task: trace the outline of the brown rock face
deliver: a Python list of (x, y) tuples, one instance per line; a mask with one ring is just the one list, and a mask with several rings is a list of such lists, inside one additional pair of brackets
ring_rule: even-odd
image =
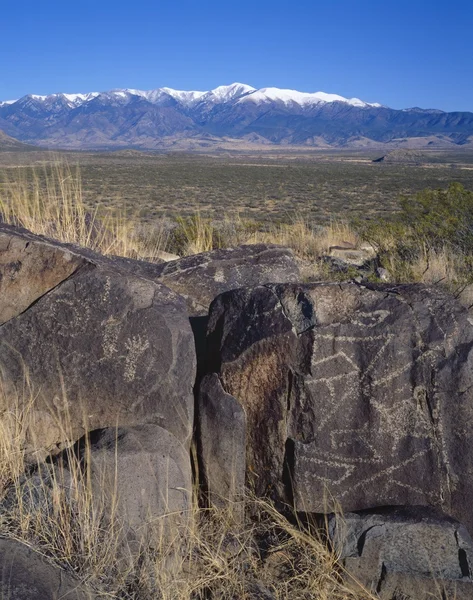
[(329, 512), (335, 498), (345, 512), (387, 505), (426, 505), (440, 508), (473, 529), (468, 499), (473, 491), (473, 455), (468, 438), (473, 418), (473, 327), (464, 308), (438, 290), (421, 286), (367, 288), (353, 284), (286, 284), (236, 290), (219, 296), (210, 308), (208, 347), (211, 370), (218, 374), (224, 391), (238, 400), (247, 417), (246, 454), (246, 481), (259, 494), (269, 493), (294, 502), (297, 511)]
[[(0, 397), (0, 412), (14, 407), (29, 414), (34, 423), (35, 445), (46, 450), (53, 450), (67, 439), (76, 440), (88, 431), (108, 427), (155, 424), (170, 432), (187, 447), (190, 442), (193, 420), (193, 386), (196, 362), (193, 336), (183, 299), (161, 284), (135, 273), (131, 265), (107, 259), (76, 247), (63, 245), (0, 225), (0, 264), (18, 264), (16, 279), (6, 281), (5, 268), (1, 285), (0, 312), (7, 320), (0, 327), (0, 371), (3, 393)], [(21, 290), (17, 308), (15, 302), (17, 290)]]
[(20, 235), (14, 230), (1, 227), (0, 235), (0, 325), (19, 314), (30, 306), (36, 300), (66, 279), (86, 262), (83, 258), (66, 250), (47, 243), (40, 245), (34, 243), (34, 237), (25, 232)]

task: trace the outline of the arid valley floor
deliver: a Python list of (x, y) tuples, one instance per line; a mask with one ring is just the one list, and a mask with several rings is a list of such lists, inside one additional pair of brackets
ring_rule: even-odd
[[(99, 206), (99, 211), (119, 208), (144, 221), (152, 221), (155, 216), (185, 216), (198, 212), (203, 216), (219, 218), (230, 215), (259, 221), (289, 221), (296, 216), (322, 223), (332, 219), (370, 218), (375, 215), (386, 215), (397, 208), (398, 199), (403, 194), (412, 194), (427, 188), (445, 188), (453, 181), (459, 182), (467, 189), (473, 189), (473, 152), (469, 150), (398, 150), (389, 155), (389, 150), (352, 151), (290, 150), (282, 148), (265, 152), (171, 153), (147, 153), (130, 150), (103, 153), (77, 152), (54, 153), (38, 150), (23, 152), (0, 152), (0, 186), (31, 175), (32, 169), (40, 176), (43, 166), (65, 160), (71, 167), (79, 166), (85, 203), (91, 207)], [(386, 154), (388, 158), (378, 164), (372, 161)]]

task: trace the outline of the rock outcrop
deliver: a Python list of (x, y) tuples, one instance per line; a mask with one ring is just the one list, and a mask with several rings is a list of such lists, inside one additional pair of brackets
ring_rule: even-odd
[(399, 597), (417, 599), (432, 597), (443, 590), (447, 597), (464, 598), (473, 598), (472, 568), (473, 564), (473, 542), (463, 525), (452, 519), (429, 508), (421, 507), (397, 507), (330, 517), (328, 525), (330, 539), (346, 570), (347, 583), (356, 581), (381, 598), (388, 599)]
[(215, 250), (186, 257), (156, 267), (156, 274), (160, 281), (186, 299), (190, 317), (206, 316), (211, 302), (221, 293), (241, 287), (249, 287), (274, 282), (283, 283), (299, 281), (299, 268), (292, 251), (284, 247), (266, 244), (240, 246), (235, 248)]
[[(466, 310), (440, 290), (419, 285), (366, 287), (353, 284), (285, 284), (236, 290), (220, 295), (211, 306), (208, 335), (209, 371), (217, 374), (223, 391), (240, 405), (246, 416), (246, 483), (259, 495), (269, 494), (293, 503), (298, 512), (329, 512), (334, 498), (345, 512), (389, 505), (421, 505), (435, 507), (463, 522), (472, 532), (473, 521), (469, 507), (473, 484), (468, 474), (473, 469), (473, 454), (469, 440), (469, 426), (473, 418), (473, 326)], [(212, 478), (211, 464), (207, 468), (209, 488), (217, 495), (229, 491), (218, 482), (231, 480), (233, 466), (230, 462), (224, 479), (219, 465), (219, 477)], [(215, 427), (226, 410), (218, 415), (218, 402), (206, 389), (199, 398), (199, 413), (215, 405)], [(206, 437), (201, 438), (201, 457), (209, 456)], [(212, 438), (212, 454), (218, 454), (217, 439)], [(214, 384), (217, 396), (223, 395)]]
[(96, 600), (98, 596), (85, 588), (81, 583), (65, 571), (48, 560), (42, 555), (26, 545), (15, 540), (0, 538), (0, 597), (11, 600), (55, 600), (61, 598), (66, 598), (72, 600)]
[[(419, 285), (297, 283), (300, 273), (291, 251), (277, 246), (261, 245), (218, 250), (161, 264), (104, 256), (0, 224), (0, 418), (26, 417), (29, 433), (24, 442), (29, 467), (3, 495), (0, 509), (7, 513), (21, 506), (22, 514), (54, 514), (59, 501), (67, 505), (72, 519), (80, 513), (77, 500), (83, 491), (103, 527), (118, 523), (117, 561), (134, 561), (161, 524), (159, 543), (165, 544), (166, 535), (184, 536), (192, 514), (192, 484), (202, 484), (212, 505), (225, 506), (232, 501), (236, 523), (243, 521), (246, 490), (286, 503), (300, 513), (330, 513), (341, 507), (346, 517), (328, 517), (328, 536), (351, 578), (386, 600), (423, 600), (440, 591), (459, 599), (473, 598), (473, 517), (470, 507), (473, 490), (473, 320), (468, 310), (441, 289)], [(19, 543), (0, 538), (0, 595), (22, 599), (67, 597), (91, 600), (92, 596), (65, 573)], [(271, 592), (255, 581), (252, 595), (271, 598)], [(189, 451), (194, 434), (198, 457), (193, 474)], [(340, 248), (334, 260), (346, 262), (347, 248)], [(364, 269), (364, 257), (352, 256), (354, 266)], [(198, 408), (194, 423), (194, 383)]]
[(24, 410), (32, 420), (35, 439), (30, 443), (47, 451), (59, 450), (66, 439), (78, 439), (88, 431), (109, 427), (155, 424), (171, 433), (188, 448), (193, 426), (193, 386), (196, 362), (193, 336), (183, 299), (164, 286), (118, 260), (113, 261), (76, 247), (55, 242), (1, 225), (0, 230), (0, 313), (3, 323), (0, 327), (0, 372), (3, 391), (0, 410)]

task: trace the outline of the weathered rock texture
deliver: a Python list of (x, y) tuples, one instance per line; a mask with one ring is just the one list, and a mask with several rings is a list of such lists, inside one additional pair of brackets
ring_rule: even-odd
[(57, 600), (64, 597), (70, 600), (95, 600), (96, 595), (89, 591), (78, 581), (26, 545), (14, 540), (0, 538), (0, 598), (11, 600)]
[[(473, 530), (470, 500), (473, 489), (473, 456), (469, 433), (473, 424), (473, 328), (466, 310), (439, 289), (416, 286), (370, 288), (353, 284), (286, 284), (236, 290), (220, 295), (210, 307), (208, 346), (210, 370), (218, 374), (223, 390), (236, 399), (246, 413), (246, 481), (259, 494), (271, 493), (294, 503), (297, 510), (311, 512), (329, 512), (334, 498), (345, 512), (387, 505), (424, 505), (436, 507), (460, 520)], [(202, 395), (199, 404), (204, 407), (212, 401)], [(203, 457), (208, 440), (201, 438)], [(218, 493), (216, 480), (208, 483)]]
[(206, 440), (202, 447), (203, 453), (201, 460), (203, 481), (208, 482), (209, 486), (207, 490), (211, 504), (218, 506), (222, 506), (230, 499), (237, 502), (242, 500), (245, 484), (245, 478), (246, 460), (245, 456), (246, 436), (246, 417), (244, 409), (236, 399), (224, 391), (217, 375), (213, 373), (205, 376), (200, 385), (199, 392), (199, 408), (197, 419), (200, 440)]
[(250, 287), (271, 282), (284, 283), (297, 281), (299, 277), (299, 269), (292, 251), (286, 248), (273, 245), (260, 244), (241, 246), (234, 248), (216, 250), (182, 258), (156, 267), (156, 274), (165, 285), (186, 298), (190, 316), (207, 316), (209, 306), (216, 296), (226, 291), (246, 286)]
[(473, 597), (472, 569), (473, 565), (473, 542), (463, 525), (427, 507), (408, 508), (395, 508), (359, 513), (348, 513), (342, 517), (332, 516), (329, 520), (329, 534), (335, 550), (342, 560), (348, 575), (348, 581), (355, 580), (382, 598), (404, 597), (409, 598), (422, 598), (443, 588), (449, 592), (456, 588), (463, 592), (454, 597)]
[(76, 440), (88, 431), (109, 427), (154, 424), (168, 431), (188, 447), (191, 438), (193, 422), (193, 386), (196, 362), (193, 336), (183, 299), (161, 284), (151, 280), (141, 271), (118, 260), (114, 261), (73, 246), (56, 243), (0, 224), (0, 313), (3, 323), (0, 327), (0, 371), (3, 393), (0, 397), (0, 410), (23, 409), (34, 423), (35, 445), (48, 450), (60, 447), (66, 438)]
[(132, 530), (136, 536), (142, 536), (150, 525), (158, 526), (163, 515), (172, 513), (175, 518), (172, 524), (176, 527), (179, 522), (184, 525), (190, 516), (192, 485), (192, 475), (188, 449), (169, 432), (155, 425), (103, 430), (95, 435), (90, 448), (84, 455), (84, 466), (89, 469), (95, 497), (104, 500), (107, 507), (115, 505), (114, 516), (121, 523)]

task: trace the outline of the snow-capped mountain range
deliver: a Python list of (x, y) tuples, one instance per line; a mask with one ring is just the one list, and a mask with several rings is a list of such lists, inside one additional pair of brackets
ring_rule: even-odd
[[(129, 102), (135, 97), (143, 98), (153, 104), (158, 104), (168, 97), (172, 97), (184, 106), (190, 108), (199, 103), (214, 104), (220, 104), (236, 100), (240, 103), (251, 102), (258, 104), (276, 102), (288, 105), (306, 106), (334, 102), (342, 102), (352, 106), (365, 107), (378, 107), (382, 105), (375, 103), (368, 103), (356, 98), (348, 99), (338, 95), (321, 92), (309, 93), (272, 87), (257, 89), (243, 83), (234, 83), (227, 86), (221, 86), (209, 91), (183, 91), (166, 87), (148, 91), (133, 89), (122, 89), (103, 92), (77, 93), (73, 94), (61, 93), (40, 96), (34, 94), (24, 97), (47, 103), (52, 103), (62, 98), (68, 103), (70, 108), (75, 108), (98, 97), (102, 97), (107, 100), (114, 99), (120, 102)], [(0, 101), (0, 106), (9, 105), (18, 102), (18, 100)]]
[(326, 146), (360, 145), (372, 143), (391, 143), (403, 138), (417, 138), (426, 143), (466, 144), (473, 140), (473, 113), (447, 113), (436, 110), (409, 109), (401, 111), (358, 99), (320, 92), (310, 93), (272, 87), (258, 89), (242, 83), (234, 83), (206, 91), (183, 91), (165, 87), (152, 90), (122, 89), (105, 92), (73, 93), (59, 93), (43, 96), (31, 94), (16, 100), (0, 101), (0, 130), (22, 141), (51, 147), (80, 148), (136, 147), (157, 148), (170, 145), (177, 139), (202, 140), (209, 146), (221, 140), (238, 140), (250, 143)]

